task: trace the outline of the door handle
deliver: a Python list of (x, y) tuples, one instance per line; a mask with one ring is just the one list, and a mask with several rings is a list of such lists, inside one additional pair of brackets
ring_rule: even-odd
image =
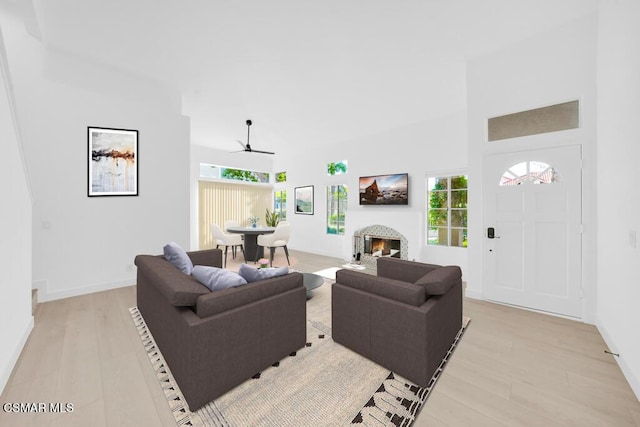
[(501, 238), (500, 236), (496, 236), (494, 227), (489, 227), (487, 230), (487, 237), (490, 239), (498, 238), (497, 239)]

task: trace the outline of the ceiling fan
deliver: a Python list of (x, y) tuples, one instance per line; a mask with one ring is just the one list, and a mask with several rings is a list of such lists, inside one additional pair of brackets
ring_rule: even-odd
[(246, 152), (253, 153), (268, 154), (272, 155), (275, 154), (274, 152), (264, 151), (252, 149), (251, 145), (250, 144), (250, 126), (252, 125), (252, 121), (250, 120), (246, 120), (247, 130), (247, 141), (246, 145), (238, 139), (237, 141), (242, 147), (244, 149), (237, 152)]

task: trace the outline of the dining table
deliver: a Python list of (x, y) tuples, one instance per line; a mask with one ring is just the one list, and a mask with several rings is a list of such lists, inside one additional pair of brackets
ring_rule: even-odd
[(226, 228), (226, 231), (230, 233), (243, 234), (244, 236), (245, 261), (256, 261), (259, 259), (264, 257), (264, 248), (257, 245), (257, 239), (259, 235), (266, 234), (270, 234), (275, 231), (275, 227), (255, 226), (257, 227), (247, 226), (234, 226)]

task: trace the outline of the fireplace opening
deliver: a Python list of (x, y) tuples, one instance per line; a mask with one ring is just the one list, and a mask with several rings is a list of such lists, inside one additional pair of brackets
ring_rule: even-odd
[(387, 238), (368, 235), (364, 235), (364, 253), (374, 257), (388, 257), (401, 258), (401, 243), (400, 239)]

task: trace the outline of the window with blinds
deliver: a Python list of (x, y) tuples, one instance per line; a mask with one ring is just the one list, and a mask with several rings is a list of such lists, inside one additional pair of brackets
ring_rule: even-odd
[(210, 234), (210, 224), (214, 223), (219, 225), (224, 231), (224, 223), (228, 220), (234, 220), (243, 226), (249, 225), (249, 217), (259, 217), (258, 225), (265, 226), (265, 214), (267, 209), (271, 210), (273, 201), (272, 190), (271, 186), (252, 185), (230, 182), (206, 181), (199, 181), (199, 249), (206, 249), (214, 248), (215, 244)]

